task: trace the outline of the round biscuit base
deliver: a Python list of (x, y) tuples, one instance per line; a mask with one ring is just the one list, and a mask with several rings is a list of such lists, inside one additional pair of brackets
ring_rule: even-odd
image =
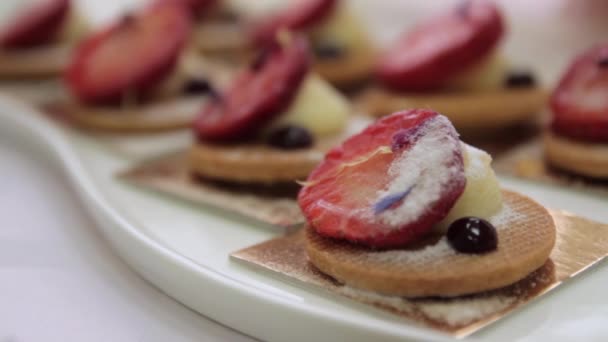
[(362, 109), (375, 116), (379, 117), (410, 108), (429, 108), (446, 115), (459, 131), (475, 131), (500, 128), (509, 126), (528, 121), (535, 117), (545, 106), (547, 98), (546, 90), (536, 88), (502, 89), (493, 91), (473, 92), (463, 92), (431, 94), (395, 94), (379, 88), (372, 88), (361, 95), (357, 102)]
[(323, 159), (327, 151), (341, 142), (346, 138), (360, 131), (372, 121), (368, 117), (354, 115), (350, 117), (347, 125), (342, 133), (318, 139), (311, 148), (296, 150), (283, 150), (270, 147), (262, 143), (223, 145), (198, 142), (190, 149), (188, 160), (191, 172), (202, 177), (231, 182), (248, 183), (264, 183), (268, 184), (290, 182), (306, 179), (308, 175)]
[(552, 217), (544, 207), (525, 196), (509, 191), (503, 191), (504, 205), (503, 212), (492, 223), (497, 227), (498, 237), (498, 247), (496, 251), (480, 255), (464, 254), (453, 251), (444, 236), (433, 246), (418, 250), (395, 250), (379, 251), (323, 237), (308, 227), (306, 234), (306, 249), (311, 263), (324, 273), (349, 286), (386, 295), (409, 297), (427, 297), (431, 296), (448, 297), (472, 294), (508, 286), (524, 278), (546, 262), (555, 243), (556, 231)]
[(72, 51), (72, 47), (66, 44), (58, 44), (29, 49), (10, 51), (0, 51), (0, 78), (13, 79), (34, 79), (54, 77), (62, 74), (67, 67), (70, 61)]
[(190, 128), (205, 99), (197, 98), (180, 98), (164, 102), (137, 106), (127, 109), (108, 108), (89, 106), (76, 103), (65, 103), (51, 106), (51, 111), (56, 111), (70, 123), (80, 128), (96, 132), (125, 133), (155, 133)]
[(319, 75), (330, 83), (339, 88), (344, 89), (355, 87), (371, 77), (375, 59), (375, 53), (371, 47), (368, 49), (364, 49), (357, 53), (350, 53), (341, 58), (327, 59), (315, 58), (314, 69)]
[(543, 137), (544, 153), (545, 157), (550, 164), (560, 169), (591, 178), (608, 179), (608, 144), (580, 142), (559, 136), (551, 132), (547, 132)]

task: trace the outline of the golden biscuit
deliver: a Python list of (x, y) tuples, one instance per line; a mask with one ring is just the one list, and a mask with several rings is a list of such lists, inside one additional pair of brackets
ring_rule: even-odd
[(317, 164), (322, 161), (326, 152), (347, 137), (357, 132), (366, 126), (370, 121), (366, 118), (355, 116), (350, 119), (343, 133), (318, 139), (313, 147), (300, 150), (283, 150), (270, 147), (262, 143), (223, 145), (200, 143), (194, 145), (189, 152), (189, 165), (192, 172), (200, 176), (233, 182), (252, 183), (279, 183), (305, 179)]
[(503, 89), (494, 91), (478, 92), (451, 92), (427, 94), (401, 94), (393, 93), (377, 88), (373, 88), (364, 93), (360, 98), (358, 102), (362, 109), (375, 116), (383, 116), (398, 111), (410, 108), (430, 108), (447, 116), (458, 130), (469, 131), (498, 128), (512, 125), (530, 120), (538, 114), (546, 104), (547, 94), (542, 88)]
[(548, 259), (556, 239), (555, 224), (550, 214), (544, 207), (525, 196), (509, 191), (503, 191), (504, 201), (504, 208), (490, 220), (498, 231), (498, 250), (481, 255), (461, 254), (452, 249), (444, 236), (434, 244), (416, 249), (379, 251), (323, 237), (308, 227), (306, 237), (306, 249), (311, 263), (324, 273), (349, 286), (382, 294), (409, 297), (419, 297), (438, 296), (445, 297), (465, 295), (499, 288), (515, 283), (543, 265)]
[(581, 142), (562, 137), (548, 131), (544, 136), (543, 140), (545, 157), (549, 163), (558, 168), (588, 177), (597, 178), (608, 178), (608, 144)]
[(92, 107), (76, 103), (70, 103), (52, 106), (51, 111), (56, 111), (70, 123), (80, 128), (100, 132), (135, 133), (149, 133), (166, 131), (190, 127), (204, 102), (205, 97), (193, 97), (191, 98), (181, 98), (168, 101), (126, 108)]
[(71, 46), (65, 44), (61, 45), (51, 45), (21, 50), (5, 51), (0, 51), (0, 78), (7, 78), (11, 79), (24, 78), (40, 78), (57, 76), (61, 74), (70, 62)]

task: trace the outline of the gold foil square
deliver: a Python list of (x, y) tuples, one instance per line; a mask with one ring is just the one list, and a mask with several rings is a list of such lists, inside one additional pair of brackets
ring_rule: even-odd
[(557, 230), (557, 241), (550, 258), (545, 265), (522, 280), (506, 288), (468, 296), (448, 299), (434, 298), (412, 299), (384, 296), (365, 291), (357, 290), (341, 284), (318, 271), (308, 260), (304, 245), (304, 235), (302, 230), (292, 234), (274, 239), (236, 252), (231, 255), (233, 259), (265, 270), (288, 279), (294, 279), (315, 289), (321, 289), (329, 292), (401, 317), (406, 321), (440, 331), (458, 338), (465, 337), (504, 317), (518, 308), (547, 293), (605, 258), (608, 253), (608, 225), (598, 223), (561, 211), (551, 211)]
[(118, 176), (123, 179), (140, 186), (181, 199), (231, 212), (272, 225), (286, 228), (301, 224), (304, 220), (296, 201), (297, 191), (299, 187), (296, 183), (273, 186), (241, 185), (228, 184), (195, 178), (189, 173), (185, 153), (181, 153), (144, 163)]

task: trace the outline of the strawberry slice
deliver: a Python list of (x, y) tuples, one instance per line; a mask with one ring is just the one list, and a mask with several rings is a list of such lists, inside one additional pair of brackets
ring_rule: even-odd
[(557, 134), (579, 140), (593, 142), (608, 143), (608, 43), (601, 46), (597, 46), (577, 57), (559, 83), (553, 94), (550, 102), (553, 113), (552, 130)]
[(282, 12), (272, 18), (267, 19), (254, 27), (251, 34), (253, 42), (260, 46), (264, 46), (273, 42), (279, 30), (284, 29), (291, 31), (299, 31), (304, 30), (322, 21), (331, 14), (338, 3), (338, 0), (298, 0)]
[(397, 113), (381, 119), (328, 153), (323, 161), (311, 174), (298, 196), (299, 204), (310, 225), (321, 235), (377, 248), (401, 247), (417, 239), (431, 230), (433, 225), (443, 219), (463, 192), (466, 184), (461, 146), (457, 133), (447, 118), (432, 111), (415, 109)]
[(30, 47), (47, 43), (55, 37), (65, 20), (70, 8), (70, 0), (42, 0), (28, 6), (8, 23), (0, 23), (0, 47), (11, 48), (19, 48)]
[(191, 18), (187, 8), (175, 2), (159, 2), (135, 16), (127, 16), (117, 23), (85, 40), (78, 48), (67, 71), (66, 77), (68, 85), (75, 96), (83, 102), (98, 104), (119, 102), (126, 94), (139, 95), (153, 87), (170, 73), (176, 63), (189, 34), (191, 26)]
[(243, 139), (255, 135), (260, 128), (280, 114), (288, 107), (296, 95), (309, 69), (309, 50), (307, 42), (303, 37), (294, 37), (291, 41), (282, 46), (278, 46), (264, 54), (264, 58), (257, 61), (247, 70), (240, 75), (230, 89), (223, 97), (209, 103), (203, 110), (195, 123), (195, 130), (199, 138), (204, 141), (226, 141)]
[(387, 51), (380, 59), (376, 69), (376, 75), (379, 81), (387, 87), (401, 91), (426, 91), (440, 88), (451, 77), (466, 68), (474, 65), (488, 55), (496, 46), (503, 34), (503, 22), (498, 9), (493, 3), (483, 0), (469, 0), (455, 10), (431, 19), (421, 24), (398, 41), (395, 46)]

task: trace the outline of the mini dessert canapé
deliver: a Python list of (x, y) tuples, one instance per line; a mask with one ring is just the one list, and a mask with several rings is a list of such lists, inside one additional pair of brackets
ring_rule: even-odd
[(325, 158), (310, 175), (297, 199), (308, 222), (306, 230), (306, 249), (311, 263), (324, 273), (349, 286), (388, 295), (411, 297), (434, 296), (459, 296), (500, 288), (517, 282), (545, 264), (555, 243), (555, 224), (547, 210), (532, 200), (516, 193), (501, 190), (491, 167), (491, 157), (486, 153), (462, 143), (450, 121), (444, 116), (430, 110), (410, 110), (386, 116), (328, 152)]
[(61, 74), (69, 61), (70, 44), (80, 37), (85, 29), (83, 21), (75, 12), (70, 0), (3, 0), (0, 12), (0, 78), (20, 78), (49, 77)]
[(188, 53), (187, 45), (191, 30), (191, 10), (180, 1), (157, 1), (137, 13), (125, 15), (119, 20), (90, 36), (79, 45), (65, 74), (65, 80), (72, 96), (71, 102), (57, 104), (56, 109), (78, 126), (99, 131), (140, 132), (160, 131), (189, 127), (205, 98), (211, 88), (196, 62), (199, 57)]
[(357, 121), (350, 119), (348, 102), (332, 87), (310, 70), (310, 55), (306, 39), (283, 32), (279, 43), (272, 45), (259, 56), (250, 67), (242, 72), (224, 94), (218, 94), (201, 112), (195, 124), (195, 132), (198, 141), (190, 152), (190, 166), (193, 173), (203, 177), (235, 182), (254, 183), (272, 183), (289, 182), (305, 178), (312, 169), (322, 158), (325, 151), (351, 132)]
[(550, 104), (553, 117), (550, 127), (544, 138), (545, 156), (549, 163), (563, 170), (587, 177), (604, 179), (608, 178), (608, 44), (596, 46), (577, 57), (567, 71), (559, 83), (551, 98)]
[(241, 15), (232, 5), (228, 0), (181, 0), (188, 3), (195, 17), (193, 39), (193, 44), (195, 48), (208, 55), (216, 55), (219, 57), (230, 56), (230, 54), (244, 54), (248, 44), (246, 30), (246, 25)]
[(375, 52), (363, 23), (353, 12), (349, 6), (349, 1), (337, 0), (296, 0), (281, 12), (254, 25), (251, 36), (256, 46), (264, 46), (273, 41), (277, 33), (281, 30), (286, 30), (303, 33), (310, 39), (314, 58), (314, 68), (321, 76), (331, 83), (339, 87), (347, 87), (355, 85), (368, 78), (371, 74), (375, 57)]
[(483, 0), (464, 1), (458, 8), (424, 21), (408, 32), (382, 54), (377, 62), (375, 74), (378, 85), (362, 95), (361, 102), (367, 111), (379, 116), (388, 114), (403, 108), (433, 108), (445, 114), (459, 130), (476, 130), (506, 126), (528, 120), (542, 108), (546, 99), (545, 92), (537, 86), (532, 75), (524, 72), (509, 72), (506, 60), (497, 49), (506, 29), (500, 11), (493, 3)]

